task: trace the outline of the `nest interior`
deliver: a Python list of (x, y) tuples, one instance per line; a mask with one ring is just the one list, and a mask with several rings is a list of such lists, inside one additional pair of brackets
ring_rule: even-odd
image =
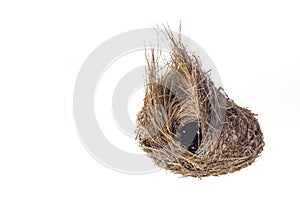
[(216, 88), (210, 77), (210, 73), (203, 71), (199, 57), (189, 52), (186, 47), (181, 41), (181, 35), (174, 35), (169, 29), (165, 28), (165, 35), (169, 42), (171, 48), (170, 55), (170, 60), (164, 62), (163, 66), (159, 66), (159, 59), (153, 48), (150, 55), (145, 57), (147, 61), (145, 95), (143, 109), (138, 113), (137, 120), (137, 138), (141, 147), (154, 162), (160, 167), (185, 176), (199, 177), (216, 176), (236, 171), (248, 166), (253, 163), (262, 151), (264, 146), (263, 135), (255, 114), (248, 109), (240, 107), (226, 95), (222, 88)]

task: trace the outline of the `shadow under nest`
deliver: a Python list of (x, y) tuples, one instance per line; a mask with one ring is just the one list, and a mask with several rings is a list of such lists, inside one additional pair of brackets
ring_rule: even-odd
[(263, 135), (255, 115), (250, 110), (241, 107), (234, 103), (225, 93), (222, 88), (216, 88), (208, 72), (203, 71), (200, 60), (196, 55), (191, 54), (181, 42), (181, 36), (175, 37), (170, 30), (165, 29), (167, 37), (171, 47), (170, 60), (163, 65), (165, 66), (159, 66), (157, 56), (152, 48), (151, 56), (147, 57), (147, 67), (146, 71), (147, 75), (144, 103), (142, 110), (138, 113), (137, 120), (137, 138), (141, 147), (154, 162), (160, 167), (185, 176), (199, 177), (216, 176), (236, 171), (248, 166), (253, 163), (262, 151), (264, 146)]

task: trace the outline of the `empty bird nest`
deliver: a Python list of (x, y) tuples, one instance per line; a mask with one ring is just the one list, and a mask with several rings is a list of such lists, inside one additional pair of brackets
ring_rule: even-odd
[(181, 41), (181, 34), (175, 35), (171, 32), (169, 28), (165, 28), (164, 32), (171, 48), (170, 55), (170, 59), (161, 66), (159, 64), (159, 58), (152, 48), (151, 54), (147, 56), (145, 95), (143, 109), (138, 113), (137, 120), (137, 138), (141, 147), (154, 162), (160, 167), (185, 176), (199, 177), (216, 176), (236, 171), (248, 166), (253, 163), (262, 151), (264, 146), (263, 135), (255, 115), (249, 109), (243, 108), (234, 103), (226, 94), (222, 88), (217, 88), (211, 79), (210, 73), (202, 69), (200, 58), (189, 51)]

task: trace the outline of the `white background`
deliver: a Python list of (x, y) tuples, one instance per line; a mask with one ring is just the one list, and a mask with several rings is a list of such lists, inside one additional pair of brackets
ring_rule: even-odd
[[(296, 1), (265, 1), (261, 0), (243, 1), (239, 0), (218, 1), (214, 0), (204, 1), (140, 1), (77, 1), (73, 0), (57, 1), (0, 1), (0, 121), (0, 199), (129, 199), (238, 199), (277, 198), (298, 199), (299, 161), (300, 127), (299, 129), (300, 85), (299, 77), (300, 67), (300, 7)], [(249, 107), (257, 113), (264, 133), (266, 145), (261, 157), (251, 166), (238, 172), (219, 177), (213, 177), (201, 179), (182, 178), (162, 170), (156, 173), (144, 175), (131, 175), (119, 173), (105, 167), (92, 158), (83, 147), (76, 132), (72, 114), (72, 95), (75, 79), (84, 60), (96, 47), (109, 38), (122, 32), (140, 28), (147, 28), (168, 21), (171, 27), (176, 30), (180, 19), (182, 21), (183, 33), (191, 38), (204, 48), (217, 67), (228, 95), (240, 105)]]

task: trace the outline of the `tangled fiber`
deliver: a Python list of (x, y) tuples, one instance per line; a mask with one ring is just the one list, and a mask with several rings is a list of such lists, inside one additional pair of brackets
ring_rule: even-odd
[(210, 77), (210, 72), (202, 69), (200, 58), (187, 50), (186, 46), (181, 41), (181, 33), (174, 35), (169, 28), (165, 28), (164, 34), (168, 40), (171, 49), (170, 54), (170, 59), (164, 62), (163, 66), (159, 66), (159, 57), (152, 48), (150, 55), (146, 56), (147, 64), (146, 70), (147, 76), (146, 80), (144, 104), (142, 110), (138, 113), (137, 120), (137, 138), (141, 147), (154, 162), (160, 167), (185, 176), (199, 177), (216, 176), (237, 171), (252, 164), (262, 151), (264, 146), (263, 135), (255, 115), (250, 110), (241, 107), (234, 103), (221, 88), (216, 87)]

